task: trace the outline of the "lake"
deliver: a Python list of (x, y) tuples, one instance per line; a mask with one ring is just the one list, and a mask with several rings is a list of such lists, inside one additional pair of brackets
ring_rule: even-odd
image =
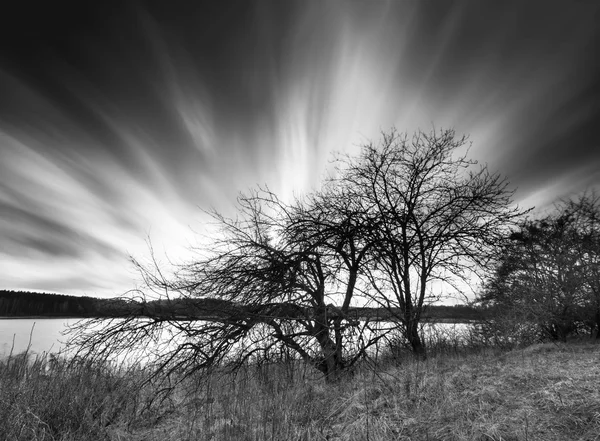
[[(55, 353), (64, 349), (66, 337), (61, 334), (69, 325), (73, 325), (81, 319), (75, 318), (0, 318), (0, 358), (7, 357), (10, 353), (17, 354), (23, 352), (29, 347), (29, 352), (33, 354)], [(470, 325), (462, 323), (439, 323), (425, 326), (425, 337), (443, 337), (449, 340), (461, 339)]]
[(0, 321), (0, 357), (5, 357), (11, 353), (16, 354), (23, 352), (29, 347), (30, 352), (36, 354), (41, 354), (45, 352), (58, 352), (64, 348), (64, 338), (61, 333), (65, 330), (67, 326), (75, 323), (81, 319), (71, 318), (2, 318)]

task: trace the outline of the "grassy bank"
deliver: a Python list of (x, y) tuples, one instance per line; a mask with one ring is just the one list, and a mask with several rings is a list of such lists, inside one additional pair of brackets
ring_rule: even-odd
[(243, 369), (236, 376), (214, 372), (175, 384), (175, 379), (160, 378), (142, 385), (147, 372), (140, 369), (119, 369), (77, 363), (14, 356), (0, 363), (0, 439), (15, 440), (368, 440), (600, 440), (600, 346), (587, 340), (565, 344), (546, 344), (502, 353), (491, 349), (454, 351), (433, 356), (421, 362), (408, 359), (372, 366), (365, 362), (351, 377), (337, 385), (325, 385), (311, 369), (301, 366), (275, 364)]

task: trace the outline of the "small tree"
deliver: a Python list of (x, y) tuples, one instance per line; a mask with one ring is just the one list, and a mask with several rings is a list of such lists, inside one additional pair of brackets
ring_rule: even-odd
[(583, 270), (583, 284), (581, 288), (584, 294), (580, 317), (589, 324), (592, 334), (596, 329), (596, 338), (600, 340), (600, 196), (592, 192), (587, 192), (580, 197), (563, 203), (563, 210), (573, 227), (578, 233), (578, 239), (577, 250), (579, 254), (579, 260)]
[(435, 131), (429, 133), (419, 132), (410, 138), (394, 130), (383, 134), (380, 144), (366, 144), (357, 158), (345, 157), (340, 161), (336, 182), (361, 202), (363, 223), (374, 227), (366, 230), (374, 244), (369, 275), (371, 280), (370, 297), (391, 313), (400, 322), (404, 334), (413, 351), (420, 356), (425, 356), (425, 346), (419, 329), (426, 305), (438, 298), (431, 290), (432, 282), (437, 281), (456, 286), (457, 282), (470, 283), (473, 275), (488, 265), (491, 253), (522, 213), (511, 203), (513, 192), (509, 190), (507, 181), (498, 174), (490, 173), (486, 166), (477, 167), (477, 163), (458, 151), (468, 142), (465, 137), (457, 138), (453, 130)]
[(582, 259), (582, 237), (573, 224), (573, 217), (568, 213), (563, 212), (545, 218), (541, 220), (524, 222), (519, 231), (510, 235), (504, 247), (499, 265), (493, 277), (488, 283), (486, 292), (480, 299), (482, 303), (494, 305), (498, 314), (497, 320), (502, 320), (506, 317), (513, 317), (522, 328), (532, 324), (536, 325), (540, 337), (566, 341), (567, 336), (576, 330), (582, 305), (587, 297), (585, 288), (587, 267)]

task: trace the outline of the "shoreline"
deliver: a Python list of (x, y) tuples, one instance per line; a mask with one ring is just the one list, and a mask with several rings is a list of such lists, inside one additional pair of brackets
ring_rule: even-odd
[[(100, 319), (102, 318), (107, 319), (124, 318), (121, 316), (76, 316), (71, 315), (59, 316), (35, 315), (33, 316), (0, 316), (0, 320), (16, 320), (20, 319), (27, 320), (45, 320), (68, 319), (75, 319), (79, 320), (88, 319)], [(421, 323), (424, 324), (476, 324), (482, 322), (480, 320), (445, 317), (446, 318), (424, 318)], [(377, 322), (386, 321), (397, 321), (389, 318), (372, 318), (359, 318), (360, 321), (373, 321)], [(195, 318), (191, 320), (206, 320), (212, 318), (207, 316), (203, 318)], [(190, 319), (181, 318), (181, 320), (175, 320), (178, 321), (190, 321)], [(140, 316), (141, 318), (145, 316)]]
[(0, 320), (22, 319), (31, 320), (38, 319), (42, 320), (49, 319), (85, 319), (98, 318), (96, 317), (92, 317), (86, 316), (88, 317), (78, 316), (0, 316)]

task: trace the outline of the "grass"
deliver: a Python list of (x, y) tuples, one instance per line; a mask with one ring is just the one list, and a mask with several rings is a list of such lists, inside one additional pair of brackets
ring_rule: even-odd
[(366, 362), (355, 371), (352, 377), (334, 385), (325, 384), (312, 370), (302, 365), (271, 364), (244, 369), (237, 374), (205, 373), (172, 385), (168, 394), (165, 388), (175, 378), (162, 378), (155, 382), (141, 383), (148, 373), (142, 369), (122, 369), (40, 357), (12, 356), (0, 363), (0, 440), (161, 440), (331, 440), (600, 440), (600, 345), (584, 340), (565, 344), (541, 344), (507, 352), (490, 349), (478, 350), (447, 350), (435, 352), (424, 362), (408, 358), (371, 365)]

